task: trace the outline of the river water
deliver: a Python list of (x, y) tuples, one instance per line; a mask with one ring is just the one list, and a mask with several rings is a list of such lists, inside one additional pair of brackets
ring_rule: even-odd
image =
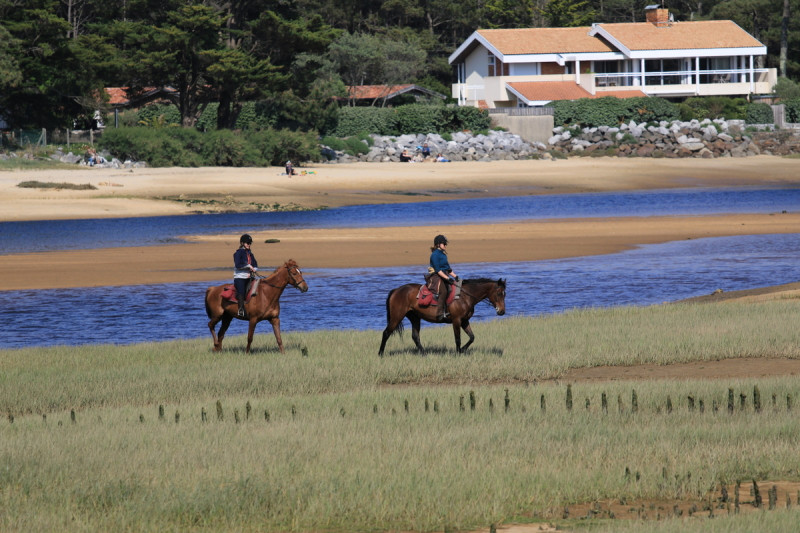
[[(577, 308), (653, 304), (711, 293), (717, 289), (729, 291), (798, 281), (797, 259), (800, 254), (800, 234), (710, 238), (649, 245), (616, 254), (535, 262), (458, 264), (458, 272), (465, 278), (486, 277), (507, 279), (507, 315), (535, 316)], [(1, 346), (10, 348), (67, 344), (129, 343), (206, 337), (212, 346), (203, 304), (205, 289), (214, 283), (201, 283), (1, 292), (0, 318), (6, 327)], [(303, 271), (310, 288), (305, 294), (288, 287), (281, 300), (281, 324), (285, 342), (293, 332), (315, 329), (357, 329), (382, 330), (385, 326), (385, 296), (391, 288), (422, 279), (423, 267), (416, 268), (324, 269)], [(275, 346), (270, 325), (266, 321), (257, 326), (255, 346)], [(476, 306), (475, 327), (479, 335), (480, 321), (496, 318), (494, 311), (486, 302)], [(246, 323), (234, 320), (228, 335), (246, 334)], [(227, 273), (220, 273), (219, 283), (228, 282)], [(54, 320), (51, 313), (58, 308), (62, 318)], [(381, 334), (375, 331), (376, 352)]]
[(703, 215), (727, 213), (763, 213), (800, 210), (800, 188), (726, 188), (722, 189), (680, 189), (645, 191), (521, 196), (375, 205), (363, 205), (311, 211), (191, 215), (131, 218), (17, 222), (0, 223), (0, 255), (12, 253), (168, 244), (181, 242), (180, 236), (211, 234), (229, 234), (297, 228), (315, 228), (484, 223), (534, 219), (676, 215)]

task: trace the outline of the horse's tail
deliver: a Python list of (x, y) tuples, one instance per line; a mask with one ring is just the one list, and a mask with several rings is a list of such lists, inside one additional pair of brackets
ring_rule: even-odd
[[(391, 306), (390, 302), (393, 295), (398, 289), (395, 288), (390, 291), (387, 297), (386, 302), (386, 312), (387, 328), (391, 321)], [(396, 328), (390, 332), (390, 335), (396, 332), (401, 335), (404, 330), (403, 321), (401, 320)]]
[(209, 319), (213, 318), (212, 315), (212, 310), (211, 310), (209, 302), (210, 298), (209, 299), (210, 293), (214, 287), (209, 287), (206, 292), (205, 299), (205, 308), (207, 315)]

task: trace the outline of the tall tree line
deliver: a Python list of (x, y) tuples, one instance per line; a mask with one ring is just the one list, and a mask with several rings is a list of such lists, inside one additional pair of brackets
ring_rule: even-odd
[[(232, 128), (243, 102), (255, 99), (275, 108), (297, 129), (319, 130), (335, 112), (334, 97), (346, 97), (345, 85), (414, 82), (447, 94), (454, 75), (446, 57), (475, 29), (589, 25), (595, 22), (643, 22), (647, 0), (0, 0), (0, 115), (13, 127), (63, 127), (103, 106), (103, 86), (129, 87), (132, 92), (150, 87), (173, 86), (183, 126), (192, 127), (208, 104), (217, 103), (217, 127)], [(780, 68), (782, 76), (800, 79), (800, 0), (662, 0), (677, 20), (731, 19), (768, 46), (767, 66)]]

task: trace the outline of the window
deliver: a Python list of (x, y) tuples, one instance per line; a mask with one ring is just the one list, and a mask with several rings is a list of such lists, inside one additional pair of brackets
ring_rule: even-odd
[(500, 59), (495, 57), (491, 52), (488, 52), (488, 76), (509, 76), (509, 68), (508, 64), (504, 64)]

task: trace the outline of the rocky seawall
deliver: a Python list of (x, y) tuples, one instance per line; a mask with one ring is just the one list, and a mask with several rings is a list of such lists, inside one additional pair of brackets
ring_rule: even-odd
[(615, 127), (571, 128), (556, 127), (547, 144), (527, 142), (511, 132), (497, 131), (476, 135), (466, 132), (454, 133), (448, 140), (437, 134), (389, 136), (372, 136), (373, 142), (368, 153), (356, 156), (330, 150), (331, 162), (399, 162), (404, 149), (415, 160), (422, 161), (421, 150), (423, 144), (427, 143), (433, 156), (439, 154), (451, 161), (487, 161), (507, 159), (546, 159), (556, 157), (583, 156), (650, 157), (682, 158), (687, 157), (713, 158), (720, 157), (744, 157), (761, 154), (784, 155), (800, 153), (800, 133), (795, 130), (757, 131), (746, 130), (743, 121), (726, 121), (722, 119), (684, 122), (662, 122), (657, 125), (639, 124), (632, 122)]

